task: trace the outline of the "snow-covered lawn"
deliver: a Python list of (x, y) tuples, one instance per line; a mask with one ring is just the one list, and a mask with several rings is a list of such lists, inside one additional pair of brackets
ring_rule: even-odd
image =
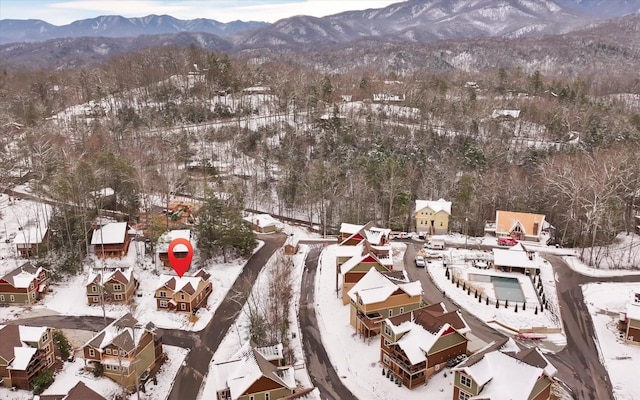
[[(11, 307), (0, 316), (1, 320), (18, 317), (26, 318), (32, 316), (55, 313), (66, 315), (80, 315), (103, 316), (102, 308), (98, 306), (91, 306), (87, 303), (86, 286), (89, 267), (95, 265), (108, 268), (123, 267), (132, 267), (140, 285), (133, 303), (129, 305), (105, 305), (105, 312), (108, 317), (117, 318), (130, 311), (142, 323), (153, 322), (157, 327), (197, 331), (204, 329), (244, 266), (245, 260), (241, 259), (224, 264), (213, 263), (204, 267), (210, 273), (213, 286), (213, 291), (207, 302), (207, 306), (200, 308), (196, 315), (197, 320), (190, 323), (188, 314), (178, 312), (157, 310), (154, 294), (160, 281), (150, 257), (144, 257), (144, 242), (132, 241), (127, 256), (122, 259), (115, 259), (91, 261), (85, 264), (85, 272), (62, 282), (51, 284), (52, 293), (47, 293), (40, 304), (24, 310), (18, 307)], [(159, 273), (174, 273), (160, 264), (157, 268)], [(187, 275), (194, 272), (193, 268)]]
[[(46, 395), (65, 394), (80, 380), (90, 388), (108, 399), (112, 399), (116, 395), (122, 393), (122, 389), (117, 383), (106, 377), (95, 377), (92, 372), (83, 371), (84, 359), (76, 358), (74, 362), (65, 363), (63, 369), (56, 374), (54, 383), (42, 393)], [(189, 350), (163, 344), (163, 350), (167, 357), (165, 362), (161, 367), (157, 375), (157, 386), (150, 379), (146, 384), (146, 393), (133, 394), (128, 396), (128, 400), (163, 400), (167, 398), (179, 369)], [(32, 392), (20, 390), (13, 392), (6, 388), (0, 386), (0, 398), (8, 400), (29, 400), (33, 398)]]
[[(301, 244), (297, 253), (292, 256), (294, 267), (292, 279), (294, 293), (291, 301), (292, 306), (290, 312), (290, 344), (294, 352), (296, 360), (294, 365), (295, 377), (298, 386), (305, 387), (311, 387), (311, 382), (304, 364), (304, 356), (302, 348), (299, 322), (297, 318), (299, 303), (301, 282), (305, 259), (309, 249), (308, 245)], [(249, 340), (248, 306), (245, 305), (237, 319), (231, 327), (214, 354), (209, 367), (209, 371), (202, 386), (198, 399), (206, 400), (205, 394), (216, 393), (224, 383), (217, 381), (213, 372), (214, 364), (227, 361)], [(277, 252), (262, 269), (253, 287), (251, 296), (263, 296), (269, 283), (269, 276), (274, 267), (278, 252)], [(319, 237), (319, 235), (310, 233), (303, 229), (285, 225), (285, 233), (292, 235), (296, 239), (311, 237)], [(314, 395), (319, 400), (319, 395), (315, 391)]]
[[(617, 237), (614, 243), (607, 247), (598, 247), (594, 248), (594, 259), (599, 257), (600, 261), (597, 268), (588, 265), (579, 258), (580, 253), (579, 249), (574, 250), (574, 255), (563, 257), (569, 266), (574, 270), (582, 274), (595, 277), (621, 276), (624, 275), (640, 275), (640, 236), (636, 234), (629, 234), (621, 233)], [(588, 260), (590, 255), (590, 248), (585, 248), (584, 253), (585, 259)]]
[(640, 400), (640, 381), (638, 371), (640, 364), (640, 346), (629, 345), (620, 340), (616, 325), (619, 318), (619, 313), (625, 309), (625, 304), (633, 301), (633, 293), (640, 291), (640, 283), (595, 283), (582, 286), (585, 302), (592, 317), (595, 330), (597, 343), (601, 360), (608, 372), (613, 387), (614, 397), (618, 400)]

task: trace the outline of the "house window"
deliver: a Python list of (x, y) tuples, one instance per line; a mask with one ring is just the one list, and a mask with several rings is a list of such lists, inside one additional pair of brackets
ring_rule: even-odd
[(266, 392), (268, 393), (265, 393), (265, 400), (270, 400), (270, 393)]
[(534, 222), (533, 225), (533, 235), (538, 235), (539, 224), (538, 222)]
[(472, 386), (472, 380), (468, 377), (464, 375), (460, 375), (460, 383), (465, 386), (471, 388)]
[(400, 307), (399, 312), (399, 314), (403, 314), (404, 312), (404, 307)]
[(95, 293), (96, 291), (97, 293), (97, 286), (93, 285), (92, 284), (91, 291)]
[(113, 290), (116, 291), (122, 291), (122, 285), (118, 284), (114, 284), (113, 286)]
[(5, 299), (4, 295), (0, 295), (0, 301), (4, 302), (5, 300)]
[(184, 293), (181, 293), (180, 295), (180, 299), (183, 300), (185, 299), (185, 297)]
[(36, 294), (34, 293), (36, 292), (32, 292), (31, 294), (31, 298), (34, 299), (35, 299)]
[(121, 356), (125, 356), (126, 354), (127, 353), (123, 350), (119, 350), (120, 357)]
[(48, 334), (49, 333), (45, 332), (42, 337), (42, 342), (47, 342), (49, 338), (48, 339)]
[(165, 291), (161, 291), (160, 293), (160, 297), (165, 298), (163, 297), (167, 297), (166, 294), (166, 292)]
[(467, 400), (469, 399), (471, 395), (465, 392), (461, 391), (459, 393), (458, 400)]
[(111, 350), (110, 348), (106, 348), (105, 352), (107, 353), (105, 354), (111, 355)]
[(255, 400), (254, 396), (252, 394), (249, 398), (249, 400)]
[(99, 298), (96, 296), (95, 296), (91, 298), (94, 303), (98, 303), (99, 302)]
[(387, 325), (385, 323), (384, 330), (385, 335), (391, 336), (392, 334), (391, 328)]
[(104, 369), (110, 371), (111, 369), (111, 365), (109, 364), (105, 364), (104, 367)]
[(390, 359), (388, 355), (386, 354), (384, 354), (383, 357), (383, 363), (387, 365), (391, 364), (390, 363)]
[(166, 300), (161, 300), (159, 303), (160, 307), (165, 308), (167, 307), (168, 303)]
[(389, 309), (391, 310), (388, 310), (388, 317), (392, 317), (393, 315), (393, 309)]
[(15, 302), (15, 297), (14, 295), (10, 295), (10, 302)]
[(180, 306), (181, 310), (186, 310), (186, 305), (185, 303), (181, 303)]
[(95, 352), (93, 348), (90, 348), (89, 351), (89, 355), (90, 357), (94, 357), (95, 356)]
[(53, 362), (53, 360), (52, 356), (48, 356), (47, 359), (47, 365), (51, 365)]
[(384, 345), (385, 347), (389, 347), (391, 344), (391, 342), (387, 339), (385, 337), (384, 341)]
[(122, 300), (123, 298), (122, 294), (114, 294), (114, 299), (117, 300)]

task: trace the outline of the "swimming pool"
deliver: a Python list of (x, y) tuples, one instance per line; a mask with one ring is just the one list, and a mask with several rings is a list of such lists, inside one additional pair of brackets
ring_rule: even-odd
[(494, 276), (491, 276), (491, 281), (494, 286), (494, 290), (496, 294), (496, 298), (499, 300), (507, 300), (520, 302), (524, 302), (524, 296), (518, 280), (519, 279), (514, 278)]
[(517, 278), (504, 277), (488, 275), (474, 274), (470, 274), (470, 279), (480, 282), (491, 283), (493, 284), (496, 297), (500, 301), (505, 300), (521, 302), (524, 302), (524, 296), (518, 280)]

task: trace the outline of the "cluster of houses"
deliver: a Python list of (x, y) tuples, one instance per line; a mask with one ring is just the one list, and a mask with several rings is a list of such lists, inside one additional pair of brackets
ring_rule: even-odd
[[(380, 362), (384, 376), (412, 390), (426, 383), (430, 377), (455, 360), (460, 360), (469, 353), (474, 353), (455, 368), (454, 400), (490, 397), (501, 390), (511, 390), (513, 399), (550, 399), (555, 369), (538, 349), (521, 350), (513, 342), (509, 347), (503, 343), (475, 351), (470, 348), (468, 336), (470, 329), (459, 310), (449, 310), (441, 303), (427, 305), (423, 298), (423, 289), (420, 281), (410, 281), (403, 270), (394, 268), (389, 230), (377, 227), (372, 223), (357, 225), (342, 223), (336, 251), (336, 292), (341, 281), (343, 304), (350, 306), (350, 324), (358, 336), (368, 339), (380, 335)], [(433, 202), (421, 201), (416, 203), (416, 225), (429, 235), (439, 234), (448, 230), (451, 203), (441, 199)], [(525, 235), (529, 230), (526, 220), (509, 227)], [(508, 389), (502, 387), (516, 378), (522, 385), (510, 385)], [(527, 252), (522, 250), (528, 260)]]

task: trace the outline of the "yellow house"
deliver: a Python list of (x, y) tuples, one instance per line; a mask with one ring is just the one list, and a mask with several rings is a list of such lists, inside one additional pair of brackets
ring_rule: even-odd
[(386, 276), (373, 267), (352, 287), (348, 294), (350, 298), (350, 323), (358, 333), (367, 338), (378, 334), (385, 319), (421, 308), (426, 305), (422, 299), (423, 290), (420, 281), (408, 282)]
[(416, 231), (418, 234), (439, 235), (448, 233), (449, 227), (449, 221), (451, 214), (451, 207), (452, 203), (443, 199), (436, 200), (438, 201), (422, 200), (416, 200), (415, 216), (416, 222)]

